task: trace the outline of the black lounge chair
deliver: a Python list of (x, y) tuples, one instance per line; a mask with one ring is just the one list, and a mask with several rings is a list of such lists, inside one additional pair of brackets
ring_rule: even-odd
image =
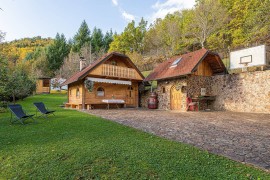
[(38, 111), (42, 114), (40, 116), (47, 118), (49, 116), (47, 115), (53, 114), (55, 117), (54, 112), (56, 111), (52, 110), (48, 110), (45, 106), (44, 103), (40, 102), (34, 102), (36, 103), (32, 103), (36, 106), (37, 110), (36, 108), (36, 114), (37, 116), (37, 111)]
[[(17, 104), (13, 104), (15, 105), (8, 105), (8, 109), (9, 108), (11, 112), (11, 116), (10, 120), (12, 124), (13, 123), (16, 121), (20, 121), (22, 125), (23, 124), (24, 126), (24, 121), (30, 118), (35, 121), (33, 118), (34, 115), (31, 115), (27, 113), (27, 112), (23, 110), (21, 105)], [(16, 119), (13, 122), (13, 118), (12, 114), (14, 114)]]

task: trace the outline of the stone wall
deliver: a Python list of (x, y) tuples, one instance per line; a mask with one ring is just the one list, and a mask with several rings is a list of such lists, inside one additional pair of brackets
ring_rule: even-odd
[[(147, 108), (148, 106), (148, 99), (150, 96), (151, 91), (150, 90), (139, 92), (141, 93), (140, 96), (140, 107)], [(155, 88), (153, 91), (155, 92)]]
[[(216, 96), (216, 100), (210, 105), (212, 105), (211, 109), (218, 110), (224, 110), (240, 112), (249, 112), (266, 113), (270, 113), (270, 70), (265, 71), (247, 72), (244, 73), (236, 74), (219, 75), (210, 77), (194, 76), (189, 77), (180, 79), (159, 81), (157, 88), (155, 91), (158, 95), (159, 104), (158, 107), (160, 109), (170, 109), (170, 91), (172, 86), (181, 86), (186, 88), (186, 90), (181, 89), (182, 91), (182, 110), (186, 110), (186, 100), (187, 96), (193, 97), (200, 95), (201, 88), (206, 88), (206, 94)], [(143, 107), (147, 107), (147, 100), (150, 92), (145, 92), (142, 96)], [(165, 92), (163, 94), (163, 87), (165, 88)]]
[[(173, 86), (177, 86), (180, 87), (180, 91), (182, 92), (182, 105), (181, 110), (185, 111), (184, 110), (186, 109), (186, 105), (187, 91), (186, 93), (187, 79), (185, 78), (178, 78), (180, 79), (170, 80), (158, 81), (157, 89), (152, 90), (157, 93), (158, 99), (158, 109), (169, 110), (171, 105), (170, 104), (170, 93), (171, 89)], [(147, 107), (147, 100), (150, 94), (150, 90), (148, 91), (146, 91), (141, 94), (141, 106), (143, 107)]]
[(216, 100), (213, 105), (215, 110), (225, 110), (241, 112), (249, 112), (266, 113), (270, 113), (270, 70), (266, 71), (248, 72), (237, 74), (227, 75), (213, 76), (211, 79), (211, 93), (216, 96)]
[(200, 96), (201, 94), (201, 88), (206, 88), (206, 94), (210, 95), (211, 91), (211, 89), (212, 77), (198, 76), (191, 76), (187, 78), (187, 95), (190, 97)]
[[(183, 112), (186, 108), (186, 102), (187, 94), (185, 90), (184, 89), (187, 85), (187, 79), (185, 78), (178, 78), (180, 79), (170, 80), (158, 81), (158, 85), (156, 91), (156, 92), (158, 95), (158, 102), (159, 100), (158, 108), (161, 109), (169, 110), (171, 106), (170, 100), (171, 96), (170, 95), (171, 88), (174, 86), (178, 86), (180, 87), (179, 90), (182, 91), (182, 98), (181, 96), (182, 104), (181, 110), (183, 110)], [(165, 88), (165, 92), (163, 92), (163, 88)]]

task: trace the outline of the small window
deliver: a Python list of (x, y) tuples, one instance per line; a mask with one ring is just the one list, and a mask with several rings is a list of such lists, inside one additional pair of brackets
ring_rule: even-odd
[(97, 96), (102, 97), (105, 95), (104, 89), (101, 87), (100, 86), (97, 90)]
[(76, 90), (76, 97), (79, 98), (80, 98), (80, 91), (78, 87)]
[(166, 93), (166, 91), (165, 87), (162, 87), (162, 93)]
[(111, 64), (117, 66), (117, 62), (116, 61), (112, 61)]
[(171, 64), (170, 68), (171, 67), (176, 67), (182, 59), (182, 57), (181, 57), (177, 59)]
[(50, 80), (48, 79), (43, 79), (43, 87), (49, 87), (50, 85)]

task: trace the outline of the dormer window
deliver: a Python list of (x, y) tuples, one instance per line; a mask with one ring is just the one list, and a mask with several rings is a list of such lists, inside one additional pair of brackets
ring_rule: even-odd
[(177, 59), (171, 64), (170, 68), (176, 67), (182, 59), (182, 57), (181, 57)]

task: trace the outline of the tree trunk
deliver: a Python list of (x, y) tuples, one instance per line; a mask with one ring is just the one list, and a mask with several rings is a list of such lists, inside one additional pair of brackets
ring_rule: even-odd
[(15, 94), (11, 95), (13, 96), (13, 104), (15, 104)]

